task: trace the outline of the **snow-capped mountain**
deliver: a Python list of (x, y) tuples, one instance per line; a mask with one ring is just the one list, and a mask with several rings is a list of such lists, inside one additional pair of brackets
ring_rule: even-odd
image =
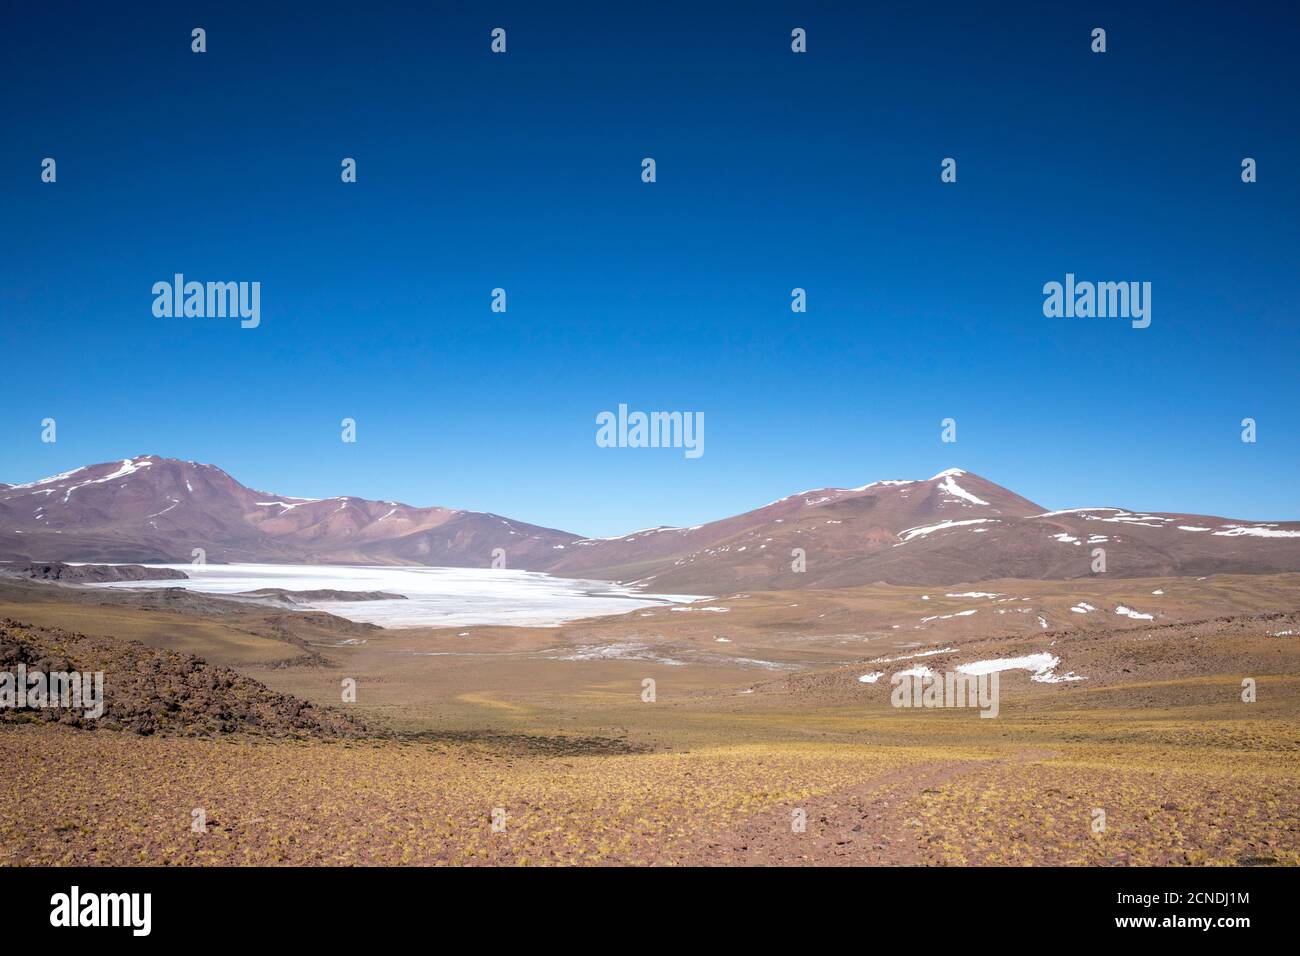
[(214, 465), (148, 456), (88, 466), (42, 480), (0, 489), (0, 557), (42, 560), (189, 561), (194, 548), (202, 548), (210, 562), (258, 561), (489, 566), (493, 548), (504, 548), (509, 567), (526, 567), (552, 555), (554, 546), (573, 541), (577, 536), (483, 513), (440, 508), (418, 508), (390, 501), (374, 501), (348, 496), (320, 499), (299, 498), (251, 490)]
[(902, 584), (944, 584), (1004, 578), (1066, 579), (1093, 575), (1095, 547), (1105, 549), (1105, 573), (1121, 577), (1163, 574), (1300, 571), (1300, 522), (1258, 523), (1178, 514), (1137, 514), (1113, 507), (1053, 512), (971, 472), (950, 468), (925, 480), (883, 480), (856, 488), (821, 488), (792, 495), (741, 515), (690, 528), (655, 527), (615, 539), (584, 539), (570, 543), (550, 569), (554, 573), (633, 580), (656, 590), (707, 593), (752, 589), (851, 586), (879, 582)]
[(494, 549), (503, 548), (507, 567), (638, 583), (651, 590), (682, 593), (719, 593), (740, 589), (839, 587), (877, 582), (936, 585), (1004, 578), (1067, 579), (1094, 575), (1097, 549), (1105, 550), (1105, 574), (1118, 576), (1300, 571), (1300, 522), (1253, 522), (1183, 514), (1143, 513), (1103, 507), (1051, 511), (971, 472), (951, 468), (924, 480), (881, 480), (856, 488), (821, 488), (790, 495), (750, 511), (693, 527), (655, 527), (608, 539), (592, 539), (488, 514), (343, 496), (323, 499), (298, 498), (248, 489), (214, 465), (143, 456), (85, 467), (43, 480), (0, 487), (0, 559), (138, 562), (188, 561), (196, 547), (214, 562), (350, 563), (490, 567)]

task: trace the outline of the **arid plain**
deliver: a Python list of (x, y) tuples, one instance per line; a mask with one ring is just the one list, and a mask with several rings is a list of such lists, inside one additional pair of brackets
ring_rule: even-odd
[[(3, 864), (733, 864), (1152, 864), (1293, 865), (1300, 861), (1300, 574), (982, 582), (977, 586), (874, 586), (729, 594), (687, 608), (662, 607), (553, 627), (376, 628), (324, 614), (272, 608), (175, 590), (117, 591), (8, 579), (0, 583), (3, 641), (23, 655), (104, 670), (110, 719), (90, 730), (6, 711), (0, 750), (11, 768), (0, 803)], [(969, 709), (904, 709), (891, 706), (888, 676), (869, 684), (860, 678), (923, 662), (937, 672), (975, 661), (1045, 653), (1057, 658), (1056, 681), (1031, 680), (1030, 670), (1004, 671), (996, 720)], [(342, 702), (348, 681), (355, 681), (355, 702)]]

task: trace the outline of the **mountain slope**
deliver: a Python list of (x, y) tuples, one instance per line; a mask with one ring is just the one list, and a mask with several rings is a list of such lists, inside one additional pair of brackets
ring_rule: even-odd
[[(693, 528), (657, 528), (614, 539), (582, 539), (567, 546), (550, 569), (554, 573), (632, 580), (655, 590), (713, 594), (745, 589), (855, 586), (880, 582), (898, 584), (948, 584), (1005, 578), (1064, 579), (1093, 575), (1094, 548), (1105, 549), (1106, 573), (1122, 577), (1223, 572), (1267, 573), (1300, 569), (1300, 523), (1237, 522), (1200, 516), (1135, 514), (1118, 508), (1051, 512), (975, 474), (950, 468), (925, 481), (882, 481), (854, 489), (820, 489), (790, 496), (751, 512)], [(793, 570), (800, 548), (805, 570)]]
[(1093, 575), (1096, 548), (1105, 550), (1106, 574), (1119, 577), (1300, 571), (1300, 522), (1246, 522), (1196, 515), (1136, 513), (1113, 507), (1050, 511), (980, 476), (952, 468), (925, 480), (878, 481), (855, 489), (823, 488), (791, 495), (747, 512), (689, 528), (657, 527), (610, 539), (590, 539), (485, 513), (413, 506), (346, 496), (323, 499), (296, 498), (248, 489), (216, 466), (148, 456), (88, 466), (35, 482), (0, 487), (0, 559), (29, 561), (188, 562), (197, 547), (213, 562), (401, 564), (490, 568), (494, 549), (504, 549), (508, 568), (637, 583), (653, 591), (714, 594), (747, 589), (843, 587), (874, 583), (940, 585), (1005, 578), (1066, 579)]
[(248, 489), (216, 466), (147, 455), (121, 461), (93, 465), (38, 481), (0, 489), (0, 556), (6, 559), (106, 561), (189, 561), (194, 548), (202, 548), (210, 562), (411, 563), (449, 566), (490, 566), (493, 548), (504, 548), (508, 567), (534, 568), (552, 559), (554, 547), (575, 540), (577, 536), (483, 513), (411, 506), (346, 496), (324, 499), (295, 498)]
[[(754, 567), (756, 559), (783, 553), (788, 570), (792, 547), (817, 550), (824, 557), (846, 560), (872, 554), (895, 543), (900, 530), (944, 520), (989, 519), (1006, 515), (1024, 515), (1042, 511), (1041, 507), (979, 477), (952, 468), (927, 481), (882, 481), (852, 489), (820, 488), (788, 496), (752, 511), (692, 528), (659, 527), (612, 539), (584, 539), (573, 543), (551, 567), (555, 573), (614, 572), (659, 578), (670, 572), (660, 564), (671, 559), (677, 567), (691, 564), (716, 570), (723, 566)], [(809, 580), (790, 572), (791, 581), (772, 586), (797, 587)]]

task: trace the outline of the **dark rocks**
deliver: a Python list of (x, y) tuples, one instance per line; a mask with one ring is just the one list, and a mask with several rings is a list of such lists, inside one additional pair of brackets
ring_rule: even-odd
[(271, 737), (355, 738), (369, 735), (362, 722), (334, 708), (323, 707), (271, 690), (257, 681), (190, 655), (150, 648), (137, 642), (92, 637), (59, 629), (39, 628), (8, 620), (0, 622), (0, 671), (14, 671), (21, 662), (29, 672), (76, 671), (84, 674), (103, 673), (103, 714), (97, 718), (87, 717), (84, 708), (0, 708), (0, 722), (38, 721), (63, 723), (89, 730), (121, 730), (143, 735), (208, 736), (243, 732)]
[(46, 562), (18, 563), (0, 567), (0, 569), (19, 576), (37, 580), (58, 581), (69, 583), (99, 583), (106, 582), (187, 579), (188, 575), (181, 571), (167, 568), (146, 567), (141, 565), (71, 565), (56, 561)]

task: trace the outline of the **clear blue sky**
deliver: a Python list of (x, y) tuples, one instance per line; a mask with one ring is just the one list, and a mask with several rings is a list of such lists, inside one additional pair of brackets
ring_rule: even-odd
[[(1109, 504), (1259, 518), (1297, 518), (1300, 217), (1297, 18), (1286, 4), (1087, 4), (1068, 14), (1047, 7), (926, 4), (913, 12), (851, 3), (582, 5), (313, 4), (290, 16), (265, 3), (53, 4), (7, 9), (0, 37), (1, 340), (7, 381), (0, 421), (0, 480), (24, 481), (94, 461), (150, 453), (216, 463), (256, 488), (306, 496), (344, 494), (477, 509), (595, 536), (721, 517), (801, 489), (968, 468), (1051, 507)], [(150, 286), (177, 271), (195, 279), (261, 281), (262, 327), (243, 331), (234, 320), (154, 318)], [(1082, 279), (1151, 281), (1152, 327), (1134, 331), (1125, 320), (1043, 318), (1041, 286), (1070, 270)], [(704, 411), (706, 454), (595, 447), (595, 414), (623, 402), (635, 409)], [(509, 53), (489, 54), (489, 30), (507, 28)], [(790, 53), (791, 27), (808, 29), (809, 53)], [(341, 157), (358, 159), (359, 183), (340, 183)], [(1241, 157), (1258, 159), (1259, 183), (1240, 182)], [(190, 53), (191, 27), (208, 29), (208, 53)], [(1108, 53), (1088, 51), (1093, 26), (1108, 29)], [(792, 287), (808, 289), (808, 314), (789, 311)], [(957, 419), (957, 445), (939, 443), (939, 421)], [(489, 312), (491, 288), (509, 292), (508, 314)], [(58, 159), (58, 183), (38, 181), (43, 157)], [(358, 420), (356, 445), (338, 440), (343, 416)], [(1244, 416), (1258, 419), (1258, 444), (1239, 441)], [(940, 183), (939, 162), (958, 159), (958, 183)], [(658, 183), (639, 181), (643, 156), (658, 160)], [(57, 419), (58, 443), (40, 443), (40, 420)]]

